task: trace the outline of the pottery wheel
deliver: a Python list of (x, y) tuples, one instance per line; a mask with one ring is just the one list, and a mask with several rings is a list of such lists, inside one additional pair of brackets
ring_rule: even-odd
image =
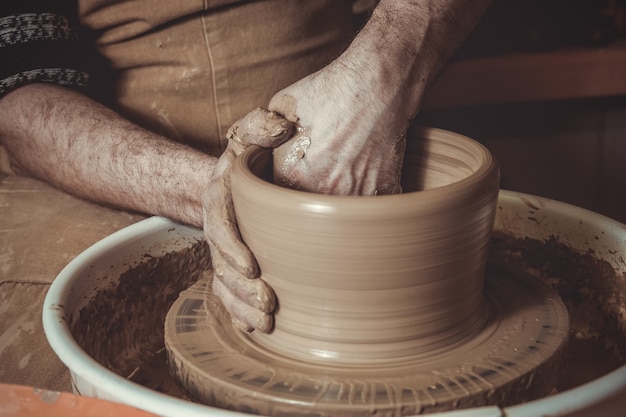
[(246, 333), (234, 328), (229, 317), (217, 298), (205, 297), (211, 281), (202, 280), (183, 293), (169, 311), (165, 324), (165, 340), (171, 372), (194, 400), (218, 407), (265, 415), (279, 415), (324, 416), (407, 415), (492, 404), (505, 405), (546, 395), (558, 380), (569, 326), (567, 310), (556, 293), (539, 281), (489, 264), (485, 285), (485, 304), (488, 310), (488, 320), (465, 344), (410, 361), (370, 366), (329, 367), (306, 363), (276, 354), (259, 345)]

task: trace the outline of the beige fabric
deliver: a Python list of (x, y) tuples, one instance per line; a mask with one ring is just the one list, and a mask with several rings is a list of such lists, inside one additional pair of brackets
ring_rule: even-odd
[(42, 304), (50, 284), (65, 265), (85, 249), (102, 238), (143, 218), (144, 216), (122, 212), (85, 202), (54, 189), (38, 181), (13, 175), (8, 175), (0, 180), (0, 381), (28, 385), (57, 390), (70, 390), (68, 373), (47, 344), (41, 322)]
[[(100, 52), (117, 72), (114, 101), (119, 111), (131, 119), (173, 139), (197, 145), (201, 143), (212, 154), (219, 155), (225, 146), (225, 132), (231, 124), (257, 106), (266, 106), (275, 92), (320, 68), (337, 56), (353, 35), (351, 0), (186, 1), (139, 0), (135, 1), (79, 0), (81, 22), (96, 33)], [(124, 16), (121, 24), (114, 24), (120, 16)]]

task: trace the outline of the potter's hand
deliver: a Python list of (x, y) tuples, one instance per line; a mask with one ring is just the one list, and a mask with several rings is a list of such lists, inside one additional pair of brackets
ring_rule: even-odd
[[(411, 1), (380, 0), (367, 23), (344, 52), (328, 66), (278, 93), (272, 100), (269, 108), (282, 114), (303, 128), (298, 137), (275, 151), (275, 178), (287, 186), (316, 192), (338, 194), (380, 194), (400, 192), (400, 172), (404, 153), (406, 128), (418, 110), (427, 85), (473, 27), (491, 0), (433, 0)], [(276, 165), (277, 160), (284, 161), (281, 167)]]
[(356, 195), (388, 194), (401, 192), (400, 177), (405, 147), (405, 136), (410, 117), (402, 108), (403, 102), (396, 97), (387, 97), (379, 91), (382, 87), (363, 82), (363, 75), (344, 64), (339, 60), (277, 93), (271, 100), (269, 108), (281, 114), (298, 125), (297, 134), (287, 142), (274, 150), (274, 176), (276, 182), (286, 187), (325, 194)]
[(218, 296), (236, 324), (248, 331), (255, 329), (265, 332), (271, 330), (273, 322), (272, 312), (275, 305), (275, 295), (266, 283), (259, 278), (259, 271), (254, 256), (242, 241), (237, 227), (230, 186), (231, 169), (233, 161), (247, 146), (255, 144), (264, 147), (274, 147), (285, 141), (292, 133), (291, 123), (273, 113), (259, 108), (253, 111), (237, 122), (230, 128), (227, 135), (229, 142), (226, 150), (217, 162), (213, 177), (207, 190), (202, 196), (204, 211), (204, 233), (211, 250), (214, 273), (213, 284), (213, 293)]

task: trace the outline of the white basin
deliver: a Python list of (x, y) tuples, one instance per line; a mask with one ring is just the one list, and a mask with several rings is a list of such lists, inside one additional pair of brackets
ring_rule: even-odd
[[(203, 239), (201, 231), (174, 223), (164, 218), (153, 217), (126, 228), (98, 242), (74, 259), (58, 276), (48, 292), (43, 309), (43, 321), (45, 333), (52, 348), (70, 371), (75, 391), (80, 394), (127, 404), (165, 417), (194, 416), (210, 417), (245, 416), (249, 415), (194, 403), (149, 389), (114, 373), (89, 356), (79, 345), (72, 334), (69, 324), (90, 301), (96, 291), (115, 285), (121, 274), (142, 261), (147, 254), (157, 257), (186, 248)], [(517, 238), (526, 237), (543, 241), (556, 236), (560, 242), (581, 253), (593, 251), (594, 256), (607, 262), (620, 274), (626, 273), (626, 226), (598, 214), (560, 202), (510, 191), (500, 191), (495, 230)], [(583, 385), (548, 397), (503, 409), (495, 406), (453, 411), (431, 415), (457, 417), (490, 416), (524, 417), (557, 416), (595, 404), (618, 392), (626, 390), (626, 365)], [(621, 297), (626, 298), (626, 282), (618, 284)], [(626, 312), (621, 311), (623, 317), (626, 322)]]

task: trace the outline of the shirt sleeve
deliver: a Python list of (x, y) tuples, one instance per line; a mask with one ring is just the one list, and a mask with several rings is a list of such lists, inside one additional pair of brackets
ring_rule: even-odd
[(25, 0), (3, 0), (0, 4), (0, 97), (25, 84), (37, 82), (53, 83), (73, 87), (83, 87), (87, 85), (89, 75), (81, 61), (81, 47), (77, 33), (76, 13), (74, 2), (70, 0), (41, 1)]

